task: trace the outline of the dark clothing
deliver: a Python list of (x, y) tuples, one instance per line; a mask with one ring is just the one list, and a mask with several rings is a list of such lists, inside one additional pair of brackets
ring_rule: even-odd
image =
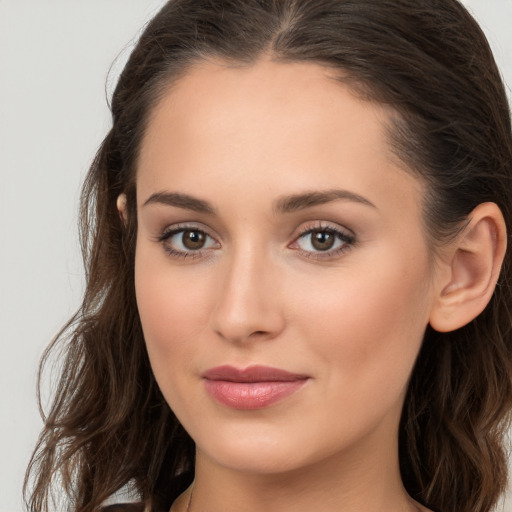
[(144, 507), (142, 503), (128, 503), (126, 504), (116, 504), (101, 508), (101, 512), (144, 512)]

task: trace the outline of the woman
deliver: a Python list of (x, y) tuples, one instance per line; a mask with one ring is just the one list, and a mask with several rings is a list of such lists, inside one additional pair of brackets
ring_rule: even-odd
[(356, 3), (340, 0), (173, 0), (147, 26), (121, 76), (112, 101), (113, 126), (99, 150), (84, 187), (82, 203), (83, 248), (87, 264), (87, 288), (83, 306), (58, 339), (67, 338), (67, 356), (57, 393), (29, 471), (34, 487), (29, 503), (30, 510), (52, 510), (51, 492), (57, 483), (70, 500), (66, 508), (82, 512), (99, 510), (107, 497), (129, 484), (139, 497), (138, 510), (185, 512), (276, 511), (388, 511), (489, 512), (507, 484), (504, 439), (512, 401), (510, 252), (505, 249), (511, 222), (512, 139), (508, 104), (501, 80), (483, 33), (457, 0), (362, 0)]

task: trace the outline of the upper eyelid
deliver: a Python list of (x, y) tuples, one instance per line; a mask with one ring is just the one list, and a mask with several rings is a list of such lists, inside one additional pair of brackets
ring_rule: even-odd
[(172, 224), (167, 226), (160, 231), (157, 238), (160, 239), (169, 235), (177, 233), (181, 231), (191, 230), (195, 230), (203, 232), (210, 237), (216, 240), (218, 237), (214, 236), (209, 228), (201, 223), (196, 222), (190, 223), (182, 223)]
[(294, 234), (296, 240), (299, 237), (314, 231), (319, 231), (323, 230), (337, 232), (355, 238), (355, 233), (350, 229), (346, 227), (336, 223), (332, 223), (327, 221), (314, 221), (311, 223), (307, 223), (307, 226), (302, 227)]

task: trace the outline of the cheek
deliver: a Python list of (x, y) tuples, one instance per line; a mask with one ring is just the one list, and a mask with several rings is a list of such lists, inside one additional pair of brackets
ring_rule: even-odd
[(206, 276), (190, 276), (187, 270), (182, 270), (178, 267), (172, 268), (165, 260), (165, 256), (154, 255), (142, 245), (137, 251), (135, 269), (135, 279), (136, 297), (147, 349), (157, 380), (163, 375), (168, 374), (173, 364), (178, 365), (192, 354), (193, 346), (192, 340), (201, 338), (208, 324), (209, 296), (209, 288)]
[(302, 328), (310, 342), (310, 349), (314, 350), (340, 391), (360, 389), (360, 396), (367, 396), (373, 401), (375, 392), (396, 398), (406, 385), (420, 347), (428, 320), (428, 302), (425, 284), (428, 274), (425, 267), (420, 263), (408, 273), (402, 269), (411, 268), (401, 264), (397, 254), (394, 258), (390, 256), (388, 265), (383, 257), (379, 265), (363, 265), (340, 270), (339, 275), (324, 283), (322, 292), (302, 294), (297, 289), (294, 295), (299, 298), (301, 314), (297, 311), (295, 316), (302, 316)]

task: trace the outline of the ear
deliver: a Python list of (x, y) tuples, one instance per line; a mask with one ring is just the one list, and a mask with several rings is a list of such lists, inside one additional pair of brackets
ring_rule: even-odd
[(507, 240), (506, 228), (502, 213), (495, 203), (482, 203), (473, 210), (469, 216), (469, 222), (457, 239), (443, 254), (435, 300), (430, 317), (430, 325), (439, 332), (447, 332), (455, 330), (469, 323), (481, 313), (490, 301), (496, 285), (505, 253)]
[(127, 222), (127, 198), (125, 193), (122, 193), (118, 196), (116, 204), (119, 215), (120, 218), (125, 226), (126, 226)]

